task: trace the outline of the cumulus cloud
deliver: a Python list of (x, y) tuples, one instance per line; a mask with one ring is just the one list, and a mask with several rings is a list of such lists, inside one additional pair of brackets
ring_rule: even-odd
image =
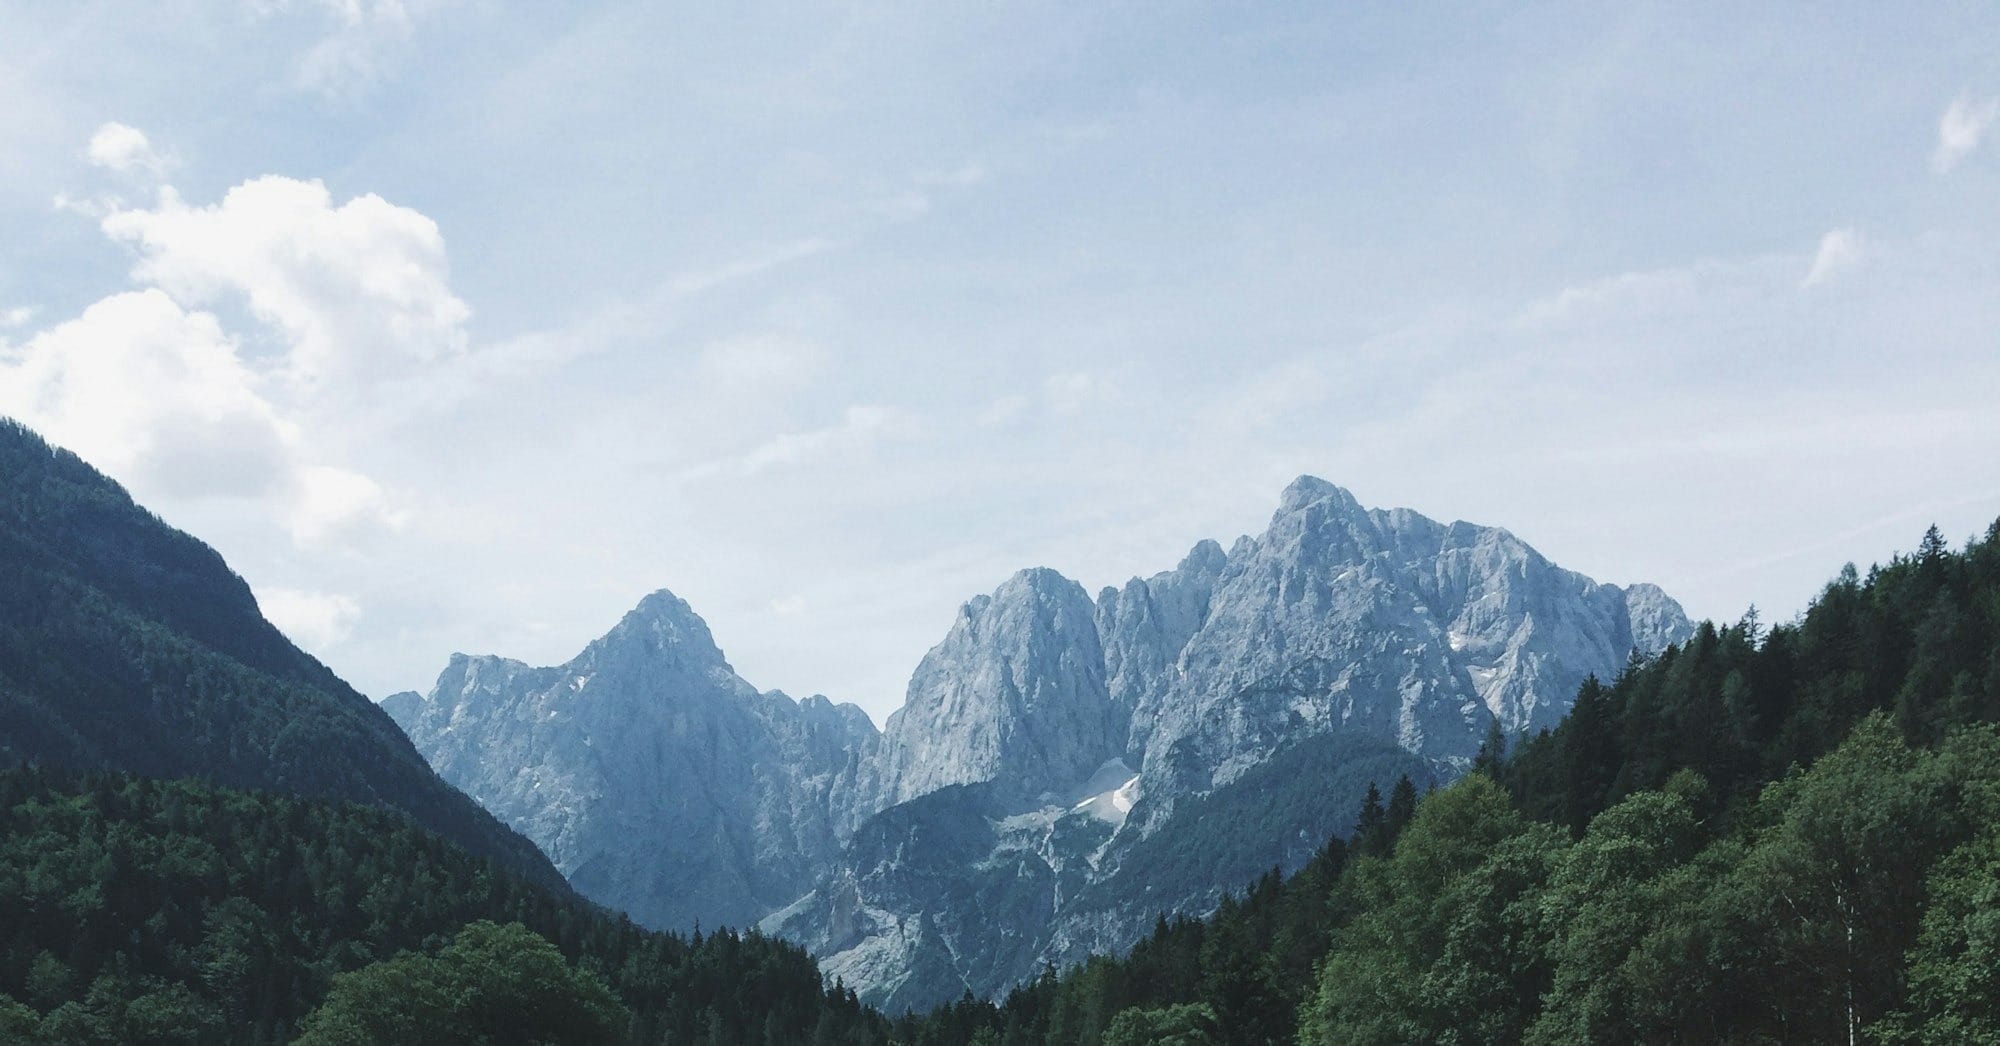
[[(212, 206), (191, 205), (166, 186), (150, 208), (101, 203), (101, 229), (136, 253), (132, 276), (141, 288), (113, 294), (16, 344), (0, 339), (0, 413), (15, 417), (132, 487), (140, 499), (159, 504), (220, 497), (256, 499), (298, 546), (320, 545), (403, 524), (408, 516), (377, 480), (327, 458), (327, 426), (341, 424), (384, 379), (418, 375), (465, 354), (468, 309), (450, 290), (443, 240), (430, 218), (372, 195), (337, 204), (318, 182), (266, 176), (239, 184)], [(122, 125), (105, 125), (88, 146), (92, 161), (115, 171), (160, 168), (145, 135)], [(0, 324), (20, 328), (34, 318), (33, 309), (0, 311)], [(231, 333), (223, 316), (249, 317), (248, 338)]]
[(0, 413), (11, 415), (112, 474), (158, 496), (257, 495), (275, 491), (283, 485), (295, 432), (260, 392), (258, 379), (241, 361), (235, 344), (212, 314), (187, 311), (160, 290), (150, 289), (113, 295), (88, 307), (79, 317), (36, 334), (23, 345), (0, 356)]
[(1823, 283), (1859, 264), (1863, 257), (1864, 247), (1861, 237), (1855, 230), (1844, 228), (1830, 231), (1823, 236), (1807, 275), (1800, 286), (1809, 288)]
[(338, 645), (348, 637), (361, 617), (361, 608), (354, 599), (340, 594), (284, 588), (259, 588), (255, 593), (262, 614), (291, 639), (310, 652), (318, 654)]
[(106, 122), (93, 134), (86, 147), (86, 157), (92, 165), (121, 173), (143, 173), (158, 177), (164, 176), (171, 166), (168, 160), (154, 148), (146, 135), (138, 129), (118, 122)]
[(2000, 114), (2000, 98), (1975, 99), (1967, 93), (1953, 100), (1940, 118), (1937, 143), (1931, 161), (1933, 170), (1939, 173), (1949, 172), (1964, 158), (1978, 148), (1986, 134)]
[(322, 545), (344, 537), (354, 536), (372, 530), (399, 530), (408, 520), (408, 512), (395, 508), (382, 487), (366, 475), (333, 466), (307, 465), (294, 471), (285, 521), (295, 541), (306, 546)]
[(420, 212), (366, 194), (336, 206), (323, 183), (268, 175), (237, 185), (213, 206), (190, 206), (172, 188), (162, 188), (155, 208), (116, 209), (101, 220), (104, 232), (139, 252), (133, 278), (161, 288), (180, 301), (201, 306), (239, 298), (260, 319), (279, 329), (288, 343), (286, 378), (304, 387), (338, 388), (394, 377), (464, 352), (469, 308), (451, 292), (444, 243), (436, 224)]

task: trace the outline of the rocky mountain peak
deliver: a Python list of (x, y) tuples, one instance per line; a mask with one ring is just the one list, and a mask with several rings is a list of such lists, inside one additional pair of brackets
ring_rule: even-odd
[(1295, 512), (1319, 503), (1330, 502), (1346, 512), (1361, 511), (1361, 507), (1352, 494), (1345, 489), (1327, 481), (1310, 475), (1301, 475), (1287, 486), (1281, 493), (1278, 513), (1283, 514)]
[(609, 633), (592, 646), (596, 649), (627, 649), (654, 654), (670, 653), (683, 662), (727, 669), (727, 662), (705, 622), (684, 599), (663, 588), (646, 595)]
[(426, 700), (400, 694), (385, 705), (441, 774), (538, 843), (579, 890), (652, 926), (684, 928), (696, 922), (745, 924), (803, 891), (836, 850), (839, 827), (852, 818), (860, 764), (874, 749), (876, 731), (862, 710), (815, 695), (800, 703), (777, 691), (759, 692), (732, 671), (705, 623), (684, 600), (662, 589), (647, 596), (612, 629), (563, 666), (537, 668), (499, 657), (454, 655)]
[(1038, 568), (1019, 572), (989, 595), (966, 602), (947, 637), (926, 655), (913, 676), (904, 707), (891, 717), (884, 734), (881, 766), (883, 807), (950, 785), (1000, 781), (1005, 792), (1027, 796), (1067, 788), (1122, 750), (1124, 721), (1105, 690), (1103, 656), (1093, 618), (1096, 609), (1079, 584), (1053, 570)]

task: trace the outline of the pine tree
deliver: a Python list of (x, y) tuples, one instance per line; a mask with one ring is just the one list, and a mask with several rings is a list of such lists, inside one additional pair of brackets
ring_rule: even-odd
[(1389, 841), (1386, 812), (1378, 787), (1371, 781), (1357, 818), (1355, 834), (1356, 846), (1364, 855), (1381, 856), (1387, 854)]

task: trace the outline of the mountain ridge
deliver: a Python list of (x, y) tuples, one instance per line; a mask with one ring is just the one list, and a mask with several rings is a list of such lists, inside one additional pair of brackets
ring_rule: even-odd
[[(1126, 948), (1151, 919), (1103, 884), (1134, 883), (1159, 910), (1200, 906), (1236, 884), (1128, 868), (1122, 860), (1152, 835), (1195, 831), (1175, 816), (1177, 805), (1225, 789), (1293, 747), (1324, 737), (1349, 758), (1399, 774), (1438, 780), (1467, 765), (1494, 721), (1513, 734), (1554, 723), (1585, 676), (1615, 674), (1634, 650), (1655, 651), (1689, 629), (1681, 608), (1654, 585), (1608, 586), (1556, 566), (1502, 528), (1436, 521), (1407, 509), (1366, 509), (1346, 489), (1308, 475), (1287, 486), (1265, 532), (1233, 542), (1198, 541), (1175, 568), (1088, 596), (1076, 582), (1049, 568), (1028, 568), (960, 606), (945, 637), (916, 666), (904, 703), (877, 731), (858, 707), (824, 703), (816, 734), (801, 703), (754, 688), (734, 673), (704, 625), (682, 624), (670, 655), (711, 669), (714, 677), (678, 694), (602, 680), (583, 662), (638, 616), (638, 610), (563, 667), (493, 669), (503, 697), (467, 692), (453, 661), (427, 699), (397, 698), (391, 710), (441, 771), (546, 846), (583, 892), (643, 920), (741, 917), (803, 942), (873, 1003), (921, 1006), (971, 989), (997, 993), (1049, 961)], [(695, 819), (660, 818), (627, 792), (657, 795), (661, 703), (705, 707), (735, 725), (728, 758), (687, 750), (677, 793), (702, 806)], [(1353, 811), (1369, 781), (1342, 779), (1338, 795), (1287, 798), (1296, 809), (1274, 810), (1252, 795), (1230, 800), (1237, 815), (1317, 836)], [(916, 855), (928, 837), (970, 846), (950, 875), (929, 859), (898, 868), (881, 854)], [(696, 894), (734, 880), (729, 905), (663, 904), (665, 888)], [(573, 720), (593, 713), (620, 719), (621, 731), (575, 734)], [(556, 826), (596, 823), (588, 856)], [(1087, 796), (1086, 780), (1116, 765), (1131, 775)], [(1006, 938), (1013, 965), (968, 961)], [(664, 591), (642, 601), (694, 618), (688, 606)], [(538, 785), (550, 775), (599, 775), (571, 788)], [(699, 825), (726, 844), (687, 841)], [(645, 852), (657, 869), (649, 880), (631, 852)], [(1221, 861), (1210, 874), (1259, 874)], [(782, 869), (752, 886), (753, 866)], [(599, 773), (608, 759), (628, 768), (620, 774)]]

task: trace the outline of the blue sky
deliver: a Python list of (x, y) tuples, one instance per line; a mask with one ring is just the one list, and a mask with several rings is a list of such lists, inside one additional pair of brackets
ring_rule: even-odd
[(1351, 488), (1363, 502), (1506, 526), (1561, 564), (1610, 582), (1657, 581), (1699, 615), (1789, 617), (1839, 565), (1908, 549), (1932, 520), (1956, 541), (2000, 517), (2000, 141), (2000, 11), (1988, 5), (1463, 5), (1412, 14), (1400, 5), (507, 5), (479, 0), (270, 0), (60, 5), (0, 1), (0, 408), (104, 467), (168, 519), (217, 545), (292, 635), (368, 693), (426, 687), (452, 650), (564, 660), (653, 588), (672, 587), (705, 615), (738, 669), (759, 685), (858, 701), (880, 719), (961, 601), (1028, 565), (1048, 565), (1095, 588), (1170, 567), (1197, 540), (1260, 530), (1287, 480), (1309, 472)]

